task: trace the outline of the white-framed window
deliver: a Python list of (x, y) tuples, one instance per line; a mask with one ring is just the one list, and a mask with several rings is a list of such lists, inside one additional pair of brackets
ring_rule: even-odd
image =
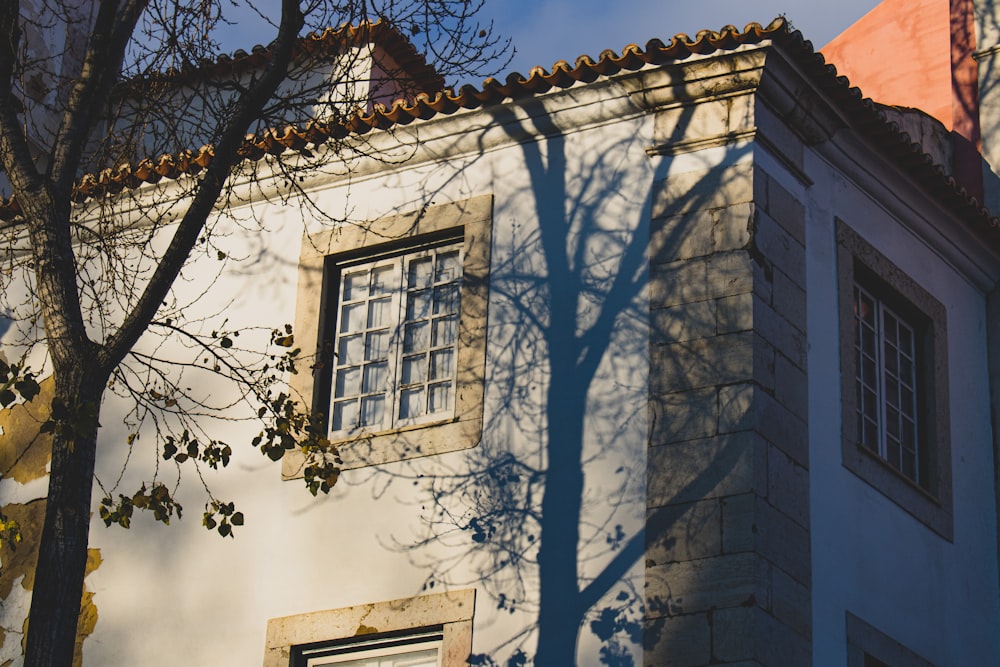
[(360, 432), (371, 433), (448, 418), (455, 412), (457, 346), (459, 325), (463, 258), (461, 243), (421, 249), (340, 266), (330, 408), (330, 431), (333, 438), (344, 438)]
[(921, 389), (918, 385), (918, 331), (914, 324), (859, 283), (854, 284), (856, 385), (857, 442), (876, 454), (890, 466), (915, 483), (926, 485), (926, 475), (919, 423), (919, 399)]
[(836, 221), (840, 328), (842, 456), (844, 466), (946, 540), (953, 539), (947, 310), (941, 302), (843, 221)]
[[(302, 351), (300, 371), (289, 377), (290, 393), (320, 419), (329, 438), (335, 442), (345, 470), (455, 451), (476, 446), (482, 437), (492, 238), (492, 196), (487, 194), (456, 202), (435, 204), (354, 224), (332, 226), (302, 237), (295, 319), (295, 343)], [(430, 287), (430, 317), (411, 321), (411, 337), (429, 333), (431, 341), (421, 350), (403, 352), (407, 299), (419, 297), (403, 278), (408, 263), (430, 255), (450, 262), (448, 252), (457, 252), (457, 270)], [(300, 450), (289, 450), (282, 460), (283, 479), (301, 479), (310, 459)], [(383, 340), (378, 331), (388, 332), (384, 382), (379, 388), (379, 362), (358, 349), (369, 342), (367, 338), (348, 338), (372, 332), (370, 355)], [(353, 271), (368, 291), (363, 296), (352, 288), (344, 302), (345, 277)], [(454, 298), (458, 314), (441, 310), (447, 298)], [(376, 326), (383, 307), (392, 324)], [(372, 293), (378, 291), (391, 287), (392, 296)], [(345, 306), (358, 306), (345, 315), (339, 311)], [(404, 369), (402, 357), (413, 358)], [(371, 326), (366, 308), (373, 309)], [(379, 278), (388, 266), (384, 284)], [(344, 342), (344, 354), (337, 348)]]
[(298, 649), (295, 663), (297, 667), (441, 667), (441, 650), (444, 636), (439, 628), (430, 632), (412, 633), (391, 637), (383, 637), (347, 643), (335, 643)]
[[(467, 659), (472, 651), (472, 624), (475, 605), (475, 589), (464, 589), (326, 610), (310, 612), (268, 620), (263, 667), (468, 667)], [(377, 622), (377, 627), (366, 626), (364, 622)]]

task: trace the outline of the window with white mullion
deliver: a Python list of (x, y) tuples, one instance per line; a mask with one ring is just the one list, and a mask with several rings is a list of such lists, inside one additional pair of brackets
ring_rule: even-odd
[(454, 410), (456, 370), (456, 349), (460, 311), (460, 289), (462, 273), (462, 252), (459, 245), (424, 250), (367, 263), (342, 267), (337, 314), (338, 318), (331, 398), (331, 434), (346, 435), (361, 430), (371, 432), (438, 419)]
[(916, 337), (915, 330), (897, 313), (883, 302), (859, 286), (855, 285), (855, 333), (857, 405), (856, 409), (859, 442), (907, 477), (916, 481), (920, 478), (917, 438)]
[(331, 416), (331, 432), (348, 432), (361, 428), (376, 430), (387, 427), (391, 420), (391, 402), (389, 392), (393, 385), (395, 368), (392, 344), (397, 335), (400, 285), (399, 261), (373, 263), (346, 268), (342, 274), (338, 313), (338, 320)]
[(885, 424), (885, 457), (891, 465), (913, 480), (919, 479), (917, 452), (917, 411), (915, 353), (915, 332), (905, 321), (886, 305), (880, 303), (883, 347), (883, 384), (884, 396), (883, 405)]
[(402, 423), (413, 423), (453, 410), (456, 374), (455, 357), (460, 304), (461, 250), (453, 246), (406, 257), (405, 273), (406, 281), (405, 311), (403, 318), (398, 420)]
[(879, 358), (877, 302), (864, 290), (856, 286), (855, 293), (856, 341), (855, 346), (857, 357), (857, 394), (858, 436), (859, 442), (872, 451), (881, 454), (882, 449), (880, 431), (881, 418), (879, 378)]

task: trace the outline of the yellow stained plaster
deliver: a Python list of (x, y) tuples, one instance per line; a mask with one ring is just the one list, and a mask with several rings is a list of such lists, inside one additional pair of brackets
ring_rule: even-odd
[[(54, 382), (51, 377), (40, 382), (41, 392), (31, 402), (0, 410), (0, 427), (4, 435), (0, 444), (0, 471), (4, 476), (23, 484), (46, 476), (51, 454), (51, 436), (39, 432), (42, 424), (49, 418)], [(0, 599), (6, 599), (10, 594), (16, 581), (21, 577), (21, 586), (28, 591), (33, 590), (39, 545), (45, 513), (45, 499), (37, 499), (24, 504), (13, 503), (0, 507), (0, 511), (9, 519), (17, 522), (22, 538), (16, 549), (5, 548), (0, 555), (2, 562), (0, 569)], [(98, 612), (93, 600), (95, 594), (84, 587), (82, 595), (73, 666), (78, 667), (82, 664), (82, 643), (93, 632), (98, 619)], [(86, 576), (101, 566), (102, 558), (99, 549), (89, 549), (86, 567)], [(22, 653), (29, 619), (24, 620), (22, 640)], [(0, 647), (7, 632), (0, 629)], [(8, 667), (9, 660), (0, 667)]]
[(0, 442), (0, 473), (5, 478), (10, 478), (22, 484), (41, 478), (47, 474), (47, 466), (51, 457), (51, 435), (39, 433), (41, 425), (50, 417), (54, 385), (54, 379), (50, 376), (40, 382), (40, 393), (32, 401), (0, 410), (0, 427), (4, 435)]

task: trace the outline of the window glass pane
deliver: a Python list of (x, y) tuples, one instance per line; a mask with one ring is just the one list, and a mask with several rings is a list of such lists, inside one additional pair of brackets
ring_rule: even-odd
[(391, 317), (390, 313), (391, 299), (386, 297), (370, 301), (368, 307), (368, 328), (377, 328), (391, 325)]
[(901, 469), (900, 454), (900, 448), (898, 443), (896, 440), (889, 438), (886, 442), (886, 460), (890, 465), (898, 470)]
[(895, 348), (886, 340), (884, 352), (884, 361), (887, 373), (891, 373), (894, 375), (898, 373), (898, 357)]
[(899, 414), (897, 410), (890, 406), (886, 406), (886, 431), (889, 436), (898, 439), (899, 435)]
[(459, 304), (459, 289), (457, 284), (450, 284), (434, 288), (434, 314), (448, 314), (457, 312)]
[(412, 291), (407, 294), (407, 300), (406, 321), (412, 321), (428, 317), (430, 313), (430, 303), (432, 294), (431, 290), (421, 290), (419, 291)]
[(435, 413), (451, 409), (451, 382), (447, 383), (435, 384), (430, 386), (429, 404), (428, 412)]
[(916, 468), (914, 451), (904, 449), (902, 452), (902, 463), (901, 472), (911, 479), (916, 479)]
[(435, 351), (431, 353), (431, 368), (430, 379), (437, 379), (450, 378), (452, 373), (453, 350), (449, 348), (447, 349)]
[(874, 320), (874, 305), (871, 299), (857, 288), (855, 288), (855, 315), (860, 321), (873, 326)]
[(423, 383), (426, 379), (426, 358), (424, 354), (420, 354), (416, 356), (405, 357), (403, 361), (402, 374), (402, 384), (407, 385), (417, 383)]
[(343, 300), (348, 301), (358, 299), (367, 296), (368, 290), (368, 272), (366, 270), (347, 273), (342, 279), (343, 289)]
[(376, 426), (381, 425), (384, 415), (384, 396), (379, 395), (362, 399), (361, 424), (367, 426)]
[(433, 321), (432, 346), (438, 347), (440, 346), (451, 345), (455, 342), (457, 330), (457, 316), (448, 316), (450, 317), (437, 318)]
[(903, 381), (912, 386), (913, 378), (913, 365), (911, 360), (904, 358), (900, 359), (899, 373), (900, 377)]
[(871, 358), (866, 356), (861, 360), (862, 372), (862, 378), (865, 384), (870, 387), (874, 387), (876, 383), (877, 371), (877, 367), (875, 361)]
[(364, 347), (363, 336), (359, 335), (347, 336), (341, 338), (338, 351), (338, 363), (344, 364), (360, 362), (363, 358)]
[(400, 401), (400, 418), (405, 419), (418, 417), (424, 414), (424, 390), (422, 388), (406, 389), (401, 392)]
[(388, 382), (388, 366), (386, 362), (366, 364), (364, 371), (364, 393), (382, 393), (386, 391)]
[(878, 399), (874, 391), (866, 388), (863, 392), (862, 410), (865, 415), (875, 415), (879, 412)]
[(355, 304), (344, 305), (341, 311), (341, 316), (340, 331), (345, 333), (348, 332), (355, 332), (364, 330), (365, 326), (365, 314), (366, 308), (364, 302)]
[(910, 449), (915, 449), (915, 425), (912, 420), (904, 418), (902, 422), (901, 441), (904, 445)]
[(393, 285), (393, 273), (396, 268), (392, 265), (376, 267), (372, 272), (372, 283), (371, 294), (375, 296), (392, 293)]
[(353, 396), (359, 394), (361, 373), (359, 367), (355, 366), (338, 370), (336, 375), (335, 392), (335, 397), (339, 398), (347, 396)]
[(889, 405), (899, 408), (899, 388), (898, 384), (887, 379), (886, 386), (886, 400)]
[(389, 335), (388, 331), (378, 331), (367, 334), (366, 339), (365, 360), (381, 360), (388, 358), (389, 340)]
[(889, 342), (896, 346), (898, 337), (898, 330), (896, 318), (886, 311), (884, 314), (883, 326), (884, 336), (888, 343)]
[(869, 449), (877, 453), (879, 445), (878, 426), (875, 421), (866, 418), (864, 421), (865, 436), (863, 442)]
[(914, 395), (911, 389), (904, 385), (901, 392), (900, 408), (905, 414), (914, 415)]
[(899, 347), (909, 354), (912, 354), (913, 344), (913, 338), (912, 331), (907, 327), (902, 327), (900, 330)]
[(862, 351), (871, 358), (875, 358), (875, 350), (876, 350), (874, 330), (866, 327), (863, 327), (861, 333), (861, 339)]
[(433, 278), (432, 273), (432, 260), (429, 256), (424, 258), (412, 260), (409, 265), (408, 280), (407, 286), (410, 288), (422, 288), (430, 286)]
[(429, 326), (427, 322), (419, 322), (406, 325), (404, 334), (403, 351), (405, 353), (428, 349), (429, 344)]
[(356, 427), (358, 419), (358, 402), (355, 400), (336, 402), (334, 406), (332, 420), (332, 430), (337, 431), (354, 429)]
[(455, 251), (443, 253), (439, 253), (437, 257), (437, 263), (435, 281), (439, 283), (442, 282), (451, 282), (457, 280), (461, 274), (461, 269), (459, 253), (456, 249)]

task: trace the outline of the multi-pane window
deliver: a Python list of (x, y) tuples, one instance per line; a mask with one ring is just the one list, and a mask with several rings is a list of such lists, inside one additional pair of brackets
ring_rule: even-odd
[(456, 358), (461, 294), (462, 254), (460, 245), (449, 245), (341, 267), (331, 396), (330, 429), (334, 435), (345, 436), (362, 430), (372, 432), (446, 417), (454, 413), (456, 373)]
[(296, 667), (441, 667), (442, 632), (436, 631), (414, 634), (410, 633), (397, 637), (378, 638), (361, 642), (322, 644), (298, 649), (295, 663)]
[(842, 414), (842, 461), (846, 468), (944, 539), (953, 539), (947, 309), (940, 301), (846, 224), (836, 221), (840, 333), (840, 355)]
[(920, 483), (926, 474), (921, 468), (918, 400), (918, 387), (917, 332), (913, 325), (886, 303), (856, 283), (854, 288), (857, 418), (858, 442), (914, 482)]

